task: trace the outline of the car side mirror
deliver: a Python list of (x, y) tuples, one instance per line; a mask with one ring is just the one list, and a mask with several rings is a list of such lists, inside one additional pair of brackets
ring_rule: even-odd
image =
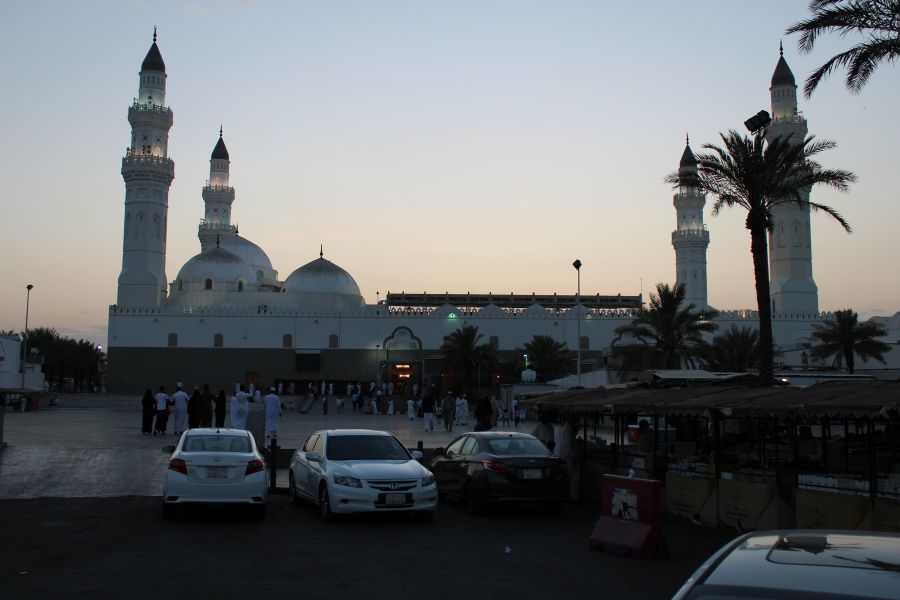
[(414, 460), (421, 461), (422, 457), (424, 456), (422, 452), (418, 450), (412, 450), (411, 454)]
[(162, 447), (161, 452), (164, 453), (170, 454), (174, 452), (175, 450), (175, 445), (167, 445)]
[(446, 453), (445, 448), (441, 447), (440, 447), (433, 449), (433, 455), (436, 456), (444, 456)]
[(307, 461), (312, 462), (319, 462), (319, 463), (323, 461), (323, 456), (318, 452), (314, 451), (310, 451), (306, 453), (306, 457)]

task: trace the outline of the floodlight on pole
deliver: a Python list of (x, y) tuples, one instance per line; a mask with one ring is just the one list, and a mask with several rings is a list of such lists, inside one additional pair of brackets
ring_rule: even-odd
[(23, 333), (21, 367), (21, 387), (24, 392), (25, 388), (26, 372), (26, 358), (27, 354), (28, 332), (29, 304), (30, 306), (30, 291), (35, 287), (31, 284), (27, 284), (26, 289), (26, 301), (25, 324), (25, 328)]
[(767, 126), (772, 120), (770, 115), (766, 110), (762, 110), (752, 116), (744, 122), (745, 127), (753, 134), (755, 134)]
[(578, 387), (581, 387), (581, 322), (580, 299), (580, 269), (582, 265), (581, 261), (577, 259), (572, 264), (577, 273), (577, 285), (576, 302), (575, 306), (576, 310), (577, 326), (577, 346), (576, 369), (577, 383)]

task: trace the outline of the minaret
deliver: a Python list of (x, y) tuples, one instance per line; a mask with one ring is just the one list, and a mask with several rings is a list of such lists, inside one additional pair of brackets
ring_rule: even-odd
[[(813, 278), (811, 245), (810, 212), (808, 204), (801, 205), (791, 202), (772, 210), (773, 227), (769, 234), (770, 283), (773, 312), (811, 314), (818, 313), (818, 290)], [(777, 136), (788, 137), (801, 144), (808, 132), (806, 119), (798, 112), (795, 79), (783, 56), (783, 48), (780, 48), (780, 56), (771, 80), (771, 123), (766, 130), (766, 138), (769, 142)], [(809, 202), (809, 189), (800, 193), (804, 202)]]
[(227, 237), (234, 236), (237, 232), (237, 228), (230, 222), (231, 208), (235, 195), (234, 188), (229, 186), (229, 154), (223, 139), (221, 126), (220, 135), (211, 155), (209, 180), (202, 190), (202, 195), (205, 205), (205, 217), (201, 220), (198, 230), (198, 236), (201, 242), (201, 250), (206, 250), (214, 246)]
[(157, 306), (164, 300), (167, 286), (165, 266), (168, 197), (169, 188), (174, 177), (174, 163), (167, 154), (168, 134), (173, 122), (172, 112), (165, 104), (165, 65), (156, 42), (156, 31), (154, 27), (153, 42), (142, 64), (139, 76), (139, 91), (127, 113), (132, 129), (131, 143), (122, 160), (121, 173), (126, 184), (122, 268), (118, 281), (117, 305), (122, 306)]
[[(676, 209), (676, 230), (672, 232), (672, 243), (676, 256), (676, 284), (684, 285), (686, 292), (686, 302), (693, 303), (699, 310), (708, 308), (707, 287), (707, 270), (706, 251), (709, 244), (709, 233), (703, 222), (703, 210), (706, 200), (705, 196), (698, 188), (691, 186), (679, 187), (673, 197), (673, 204)], [(686, 175), (697, 176), (697, 161), (689, 146), (689, 139), (686, 137), (686, 145), (680, 161), (679, 173), (682, 177)]]

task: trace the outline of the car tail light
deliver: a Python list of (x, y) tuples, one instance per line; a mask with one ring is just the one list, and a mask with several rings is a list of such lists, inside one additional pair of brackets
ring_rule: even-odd
[(487, 471), (494, 472), (500, 474), (507, 474), (508, 470), (505, 463), (498, 461), (489, 460), (485, 461), (482, 461), (483, 468)]
[(261, 471), (265, 469), (265, 462), (259, 459), (255, 459), (250, 461), (249, 461), (245, 471), (245, 475), (247, 475)]
[(188, 474), (186, 462), (182, 459), (174, 458), (170, 459), (168, 468), (170, 469), (186, 475)]

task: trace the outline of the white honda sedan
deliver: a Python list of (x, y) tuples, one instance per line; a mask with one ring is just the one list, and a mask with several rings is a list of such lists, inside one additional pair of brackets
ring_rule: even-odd
[(292, 503), (296, 503), (302, 498), (317, 504), (323, 519), (328, 520), (335, 514), (362, 512), (410, 512), (424, 519), (432, 518), (436, 510), (438, 498), (434, 475), (418, 461), (422, 454), (416, 451), (410, 453), (392, 434), (383, 431), (346, 429), (318, 431), (312, 434), (292, 457), (289, 473), (289, 491)]
[(200, 428), (187, 430), (172, 451), (165, 477), (163, 492), (163, 517), (172, 518), (179, 505), (190, 504), (238, 504), (251, 506), (258, 518), (265, 517), (268, 485), (265, 461), (258, 450), (252, 435), (247, 430), (208, 428)]

